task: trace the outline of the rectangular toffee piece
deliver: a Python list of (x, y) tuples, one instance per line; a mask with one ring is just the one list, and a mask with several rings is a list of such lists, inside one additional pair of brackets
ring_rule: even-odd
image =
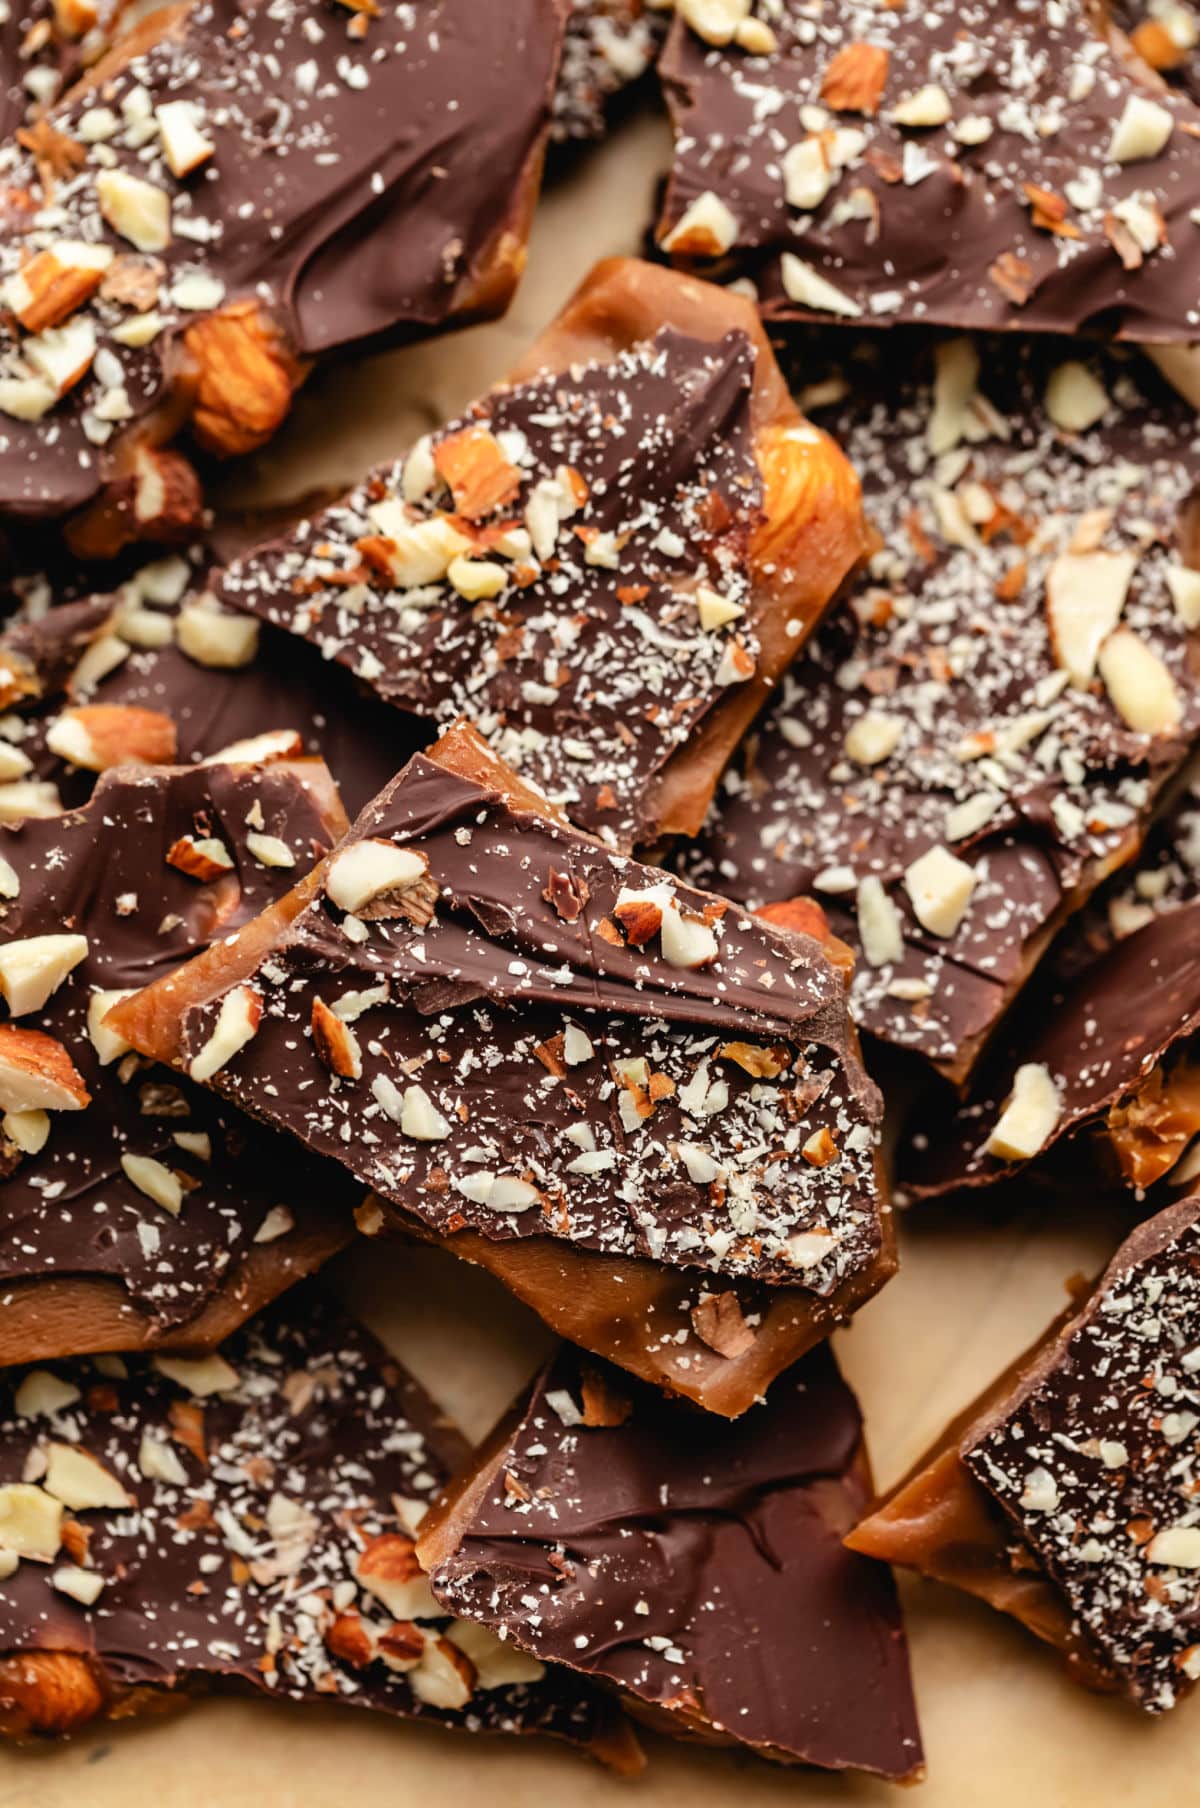
[(56, 605), (39, 616), (14, 622), (0, 637), (0, 823), (51, 815), (86, 801), (100, 771), (124, 761), (168, 759), (182, 764), (231, 758), (248, 763), (309, 755), (322, 756), (349, 811), (358, 812), (425, 738), (412, 721), (366, 694), (350, 674), (324, 664), (315, 650), (280, 632), (219, 608), (206, 585), (213, 576), (207, 560), (173, 555), (139, 567), (114, 593)]
[(923, 1057), (956, 1083), (966, 1082), (999, 1021), (1063, 921), (1109, 873), (1135, 855), (1155, 800), (1200, 730), (1200, 574), (1195, 569), (1193, 492), (1200, 474), (1200, 438), (1194, 410), (1140, 354), (1045, 339), (945, 337), (903, 330), (884, 347), (855, 335), (807, 332), (784, 363), (815, 385), (801, 395), (865, 475), (865, 508), (880, 537), (876, 551), (792, 667), (725, 779), (701, 841), (677, 857), (686, 876), (752, 905), (809, 893), (819, 898), (834, 931), (859, 952), (851, 1005), (860, 1029)]
[[(326, 769), (316, 762), (294, 761), (263, 766), (125, 767), (104, 774), (86, 806), (0, 830), (0, 1364), (114, 1348), (206, 1348), (349, 1241), (360, 1192), (342, 1169), (251, 1120), (192, 1081), (152, 1064), (104, 1026), (107, 1008), (187, 956), (236, 931), (286, 892), (341, 833), (346, 823)], [(75, 718), (76, 752), (84, 735), (100, 732), (86, 709)]]
[(626, 1771), (641, 1767), (640, 1748), (614, 1704), (569, 1671), (541, 1664), (441, 1610), (414, 1556), (414, 1534), (429, 1504), (467, 1455), (467, 1445), (423, 1391), (369, 1335), (313, 1292), (275, 1308), (208, 1357), (109, 1357), (6, 1371), (0, 1391), (0, 1734), (20, 1739), (69, 1735), (93, 1720), (159, 1715), (210, 1689), (248, 1693), (306, 1704), (332, 1703), (473, 1733), (551, 1733)]
[(1196, 337), (1200, 242), (1193, 217), (1200, 195), (1195, 148), (1200, 111), (1187, 95), (1165, 89), (1085, 0), (976, 0), (967, 13), (955, 0), (847, 0), (833, 8), (804, 0), (680, 0), (659, 65), (676, 133), (675, 161), (657, 230), (660, 247), (680, 263), (752, 284), (767, 319), (856, 318), (879, 327), (908, 322), (980, 329), (1082, 333), (1172, 343)]
[(203, 448), (223, 456), (259, 447), (280, 424), (311, 361), (334, 352), (502, 313), (518, 278), (539, 181), (562, 28), (556, 0), (507, 0), (496, 7), (451, 0), (366, 8), (320, 0), (193, 0), (141, 17), (83, 82), (0, 149), (0, 285), (5, 309), (0, 351), (0, 520), (77, 517), (71, 529), (95, 553), (196, 520), (199, 494), (188, 465), (150, 451), (187, 423)]
[(1048, 1330), (1044, 1338), (958, 1418), (908, 1476), (879, 1502), (847, 1540), (852, 1548), (959, 1587), (1010, 1614), (1063, 1653), (1076, 1681), (1118, 1693), (1152, 1714), (1174, 1707), (1200, 1675), (1200, 1497), (1196, 1467), (1200, 1400), (1200, 1200), (1192, 1196), (1137, 1227), (1087, 1297)]
[(560, 1332), (646, 1377), (722, 1413), (741, 1413), (784, 1367), (881, 1286), (894, 1270), (891, 1223), (876, 1160), (881, 1101), (860, 1063), (840, 968), (815, 936), (786, 932), (639, 864), (575, 830), (492, 756), (471, 728), (458, 727), (409, 765), (362, 815), (331, 859), (249, 929), (117, 1008), (107, 1021), (137, 1047), (215, 1085), (224, 1096), (344, 1165), (381, 1200), (361, 1226), (412, 1230), (489, 1269)]
[(505, 760), (583, 827), (622, 847), (696, 830), (736, 742), (866, 546), (857, 478), (830, 438), (805, 421), (790, 398), (753, 309), (739, 297), (632, 259), (600, 264), (503, 385), (294, 533), (231, 564), (219, 586), (222, 601), (310, 641), (391, 703), (442, 726), (467, 717)]
[(922, 1752), (899, 1604), (890, 1571), (849, 1552), (841, 1540), (871, 1494), (858, 1405), (824, 1345), (778, 1380), (767, 1399), (733, 1424), (705, 1421), (653, 1389), (565, 1346), (423, 1522), (417, 1549), (441, 1606), (546, 1663), (563, 1664), (612, 1689), (634, 1716), (674, 1736), (739, 1746), (776, 1761), (915, 1780), (922, 1772)]

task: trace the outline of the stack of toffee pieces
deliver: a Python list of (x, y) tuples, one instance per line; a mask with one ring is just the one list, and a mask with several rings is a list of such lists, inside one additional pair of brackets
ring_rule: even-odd
[[(155, 11), (118, 0), (15, 0), (0, 24), (0, 1274), (0, 1732), (31, 1740), (225, 1688), (577, 1744), (621, 1772), (645, 1762), (634, 1723), (787, 1762), (910, 1780), (924, 1766), (893, 1563), (979, 1596), (1057, 1649), (1075, 1679), (1159, 1715), (1200, 1679), (1200, 1001), (1200, 788), (1186, 770), (1200, 727), (1200, 363), (1200, 16), (1183, 1), (675, 0), (191, 0)], [(265, 445), (317, 364), (503, 313), (519, 280), (548, 146), (605, 136), (655, 63), (676, 139), (651, 261), (601, 262), (500, 384), (332, 501), (234, 532), (204, 502), (213, 467)], [(896, 1273), (891, 1178), (903, 1200), (1096, 1190), (1123, 1199), (1130, 1233), (1103, 1273), (882, 1498), (828, 1337)], [(478, 1451), (313, 1275), (359, 1238), (426, 1243), (488, 1271), (564, 1341)], [(907, 1104), (887, 1172), (878, 1070)]]

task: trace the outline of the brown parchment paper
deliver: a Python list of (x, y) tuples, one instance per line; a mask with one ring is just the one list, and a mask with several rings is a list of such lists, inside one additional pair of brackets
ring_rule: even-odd
[[(54, 1750), (0, 1751), (0, 1808), (481, 1808), (878, 1808), (905, 1800), (888, 1784), (773, 1768), (729, 1752), (682, 1747), (645, 1734), (650, 1766), (639, 1782), (619, 1782), (567, 1750), (530, 1742), (482, 1740), (375, 1721), (352, 1710), (309, 1711), (280, 1704), (210, 1699), (171, 1721), (100, 1730)], [(1182, 1808), (1200, 1800), (1200, 1699), (1157, 1722), (1073, 1688), (1034, 1640), (980, 1604), (928, 1584), (903, 1584), (929, 1769), (911, 1808)], [(922, 1211), (901, 1224), (901, 1273), (836, 1341), (848, 1375), (862, 1397), (877, 1480), (888, 1485), (963, 1403), (1029, 1342), (1063, 1303), (1066, 1277), (1099, 1269), (1124, 1232), (1118, 1213), (1082, 1198), (1068, 1209), (1033, 1201), (1005, 1213)], [(542, 201), (525, 282), (506, 321), (328, 373), (304, 393), (283, 436), (224, 486), (231, 505), (257, 505), (351, 480), (468, 401), (505, 370), (600, 256), (636, 251), (669, 146), (663, 122), (643, 116), (553, 185)], [(337, 1289), (412, 1368), (472, 1437), (482, 1436), (548, 1347), (544, 1328), (484, 1276), (434, 1251), (374, 1244), (350, 1250), (330, 1274)]]

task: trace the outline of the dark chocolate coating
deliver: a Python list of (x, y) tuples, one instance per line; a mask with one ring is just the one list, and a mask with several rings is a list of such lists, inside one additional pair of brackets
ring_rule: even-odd
[[(1041, 0), (978, 0), (966, 15), (956, 0), (900, 0), (894, 7), (853, 0), (815, 15), (804, 0), (788, 0), (768, 14), (779, 44), (767, 57), (712, 47), (678, 18), (659, 62), (677, 133), (675, 164), (659, 230), (660, 243), (700, 195), (713, 191), (734, 215), (736, 235), (723, 267), (754, 280), (768, 318), (819, 318), (824, 304), (788, 292), (786, 256), (794, 256), (837, 292), (834, 308), (878, 327), (913, 321), (979, 329), (1080, 332), (1172, 343), (1194, 336), (1200, 273), (1200, 235), (1191, 216), (1200, 199), (1200, 170), (1194, 150), (1200, 112), (1184, 94), (1150, 91), (1095, 34), (1083, 0), (1048, 8)], [(787, 200), (782, 159), (792, 147), (823, 131), (856, 133), (834, 145), (834, 179), (825, 197), (804, 211)], [(821, 86), (834, 58), (855, 45), (887, 50), (886, 79), (868, 114)], [(1132, 96), (1149, 99), (1170, 113), (1174, 129), (1160, 153), (1118, 163), (1108, 155), (1115, 128)], [(891, 116), (899, 104), (930, 86), (942, 90), (948, 115), (941, 124), (902, 125)], [(1146, 195), (1156, 210), (1141, 232), (1161, 231), (1165, 243), (1136, 248), (1119, 211)], [(1036, 224), (1030, 186), (1063, 208), (1063, 233)], [(991, 129), (981, 143), (962, 141), (963, 121), (981, 121)], [(1139, 267), (1127, 269), (1109, 235), (1132, 247)]]
[[(414, 1522), (466, 1454), (466, 1444), (415, 1381), (365, 1332), (310, 1289), (263, 1316), (223, 1347), (237, 1382), (199, 1401), (146, 1357), (55, 1364), (51, 1372), (82, 1396), (53, 1415), (19, 1416), (12, 1403), (26, 1371), (9, 1369), (0, 1380), (0, 1484), (45, 1473), (38, 1453), (51, 1443), (70, 1442), (101, 1463), (134, 1496), (130, 1509), (81, 1511), (77, 1518), (90, 1534), (87, 1565), (106, 1579), (96, 1604), (82, 1606), (53, 1586), (47, 1565), (26, 1559), (6, 1582), (0, 1600), (0, 1652), (73, 1651), (96, 1659), (116, 1689), (232, 1686), (305, 1702), (327, 1701), (479, 1731), (548, 1732), (587, 1744), (612, 1716), (577, 1679), (558, 1669), (530, 1683), (476, 1691), (462, 1710), (435, 1709), (415, 1694), (408, 1674), (392, 1670), (379, 1658), (359, 1668), (333, 1654), (324, 1640), (336, 1612), (356, 1611), (383, 1631), (392, 1618), (353, 1577), (356, 1557), (376, 1536), (405, 1531), (400, 1509)], [(166, 1448), (185, 1476), (179, 1484), (144, 1473), (140, 1461), (145, 1438)], [(447, 1630), (444, 1618), (426, 1622), (435, 1638)]]
[[(716, 958), (696, 969), (668, 965), (654, 935), (643, 948), (627, 945), (612, 916), (623, 888), (653, 895), (662, 877), (541, 816), (511, 810), (486, 789), (419, 756), (359, 819), (312, 899), (252, 975), (266, 1002), (256, 1034), (215, 1076), (223, 1094), (348, 1166), (358, 1179), (442, 1235), (468, 1226), (493, 1240), (548, 1235), (609, 1256), (644, 1256), (693, 1270), (803, 1288), (821, 1298), (876, 1261), (883, 1238), (875, 1160), (880, 1104), (853, 1047), (840, 975), (815, 941), (786, 934), (682, 886), (675, 895), (681, 910), (718, 917)], [(325, 891), (346, 847), (368, 838), (417, 850), (428, 862), (428, 900), (412, 921), (403, 894), (349, 922)], [(362, 1077), (338, 1080), (323, 1063), (309, 1029), (317, 999), (332, 1011), (350, 994)], [(187, 1066), (207, 1042), (220, 1007), (217, 999), (183, 1010), (181, 1062)], [(401, 1096), (416, 1085), (442, 1120), (423, 1141), (401, 1127)], [(507, 1192), (520, 1181), (517, 1199), (490, 1203), (489, 1175)], [(833, 1142), (804, 1149), (823, 1130)]]
[(667, 17), (641, 0), (569, 0), (561, 62), (555, 91), (551, 138), (560, 143), (595, 140), (606, 136), (609, 116), (619, 99), (653, 66), (666, 32)]
[[(717, 1426), (566, 1346), (539, 1378), (511, 1428), (489, 1451), (490, 1481), (466, 1512), (459, 1543), (432, 1572), (434, 1591), (447, 1609), (481, 1621), (522, 1648), (608, 1684), (665, 1728), (743, 1744), (776, 1760), (904, 1777), (919, 1769), (922, 1756), (899, 1606), (888, 1567), (848, 1552), (840, 1540), (868, 1499), (858, 1407), (825, 1345), (777, 1380), (767, 1400), (731, 1425)], [(601, 1423), (590, 1408), (602, 1390)]]
[[(20, 1156), (0, 1181), (0, 1275), (9, 1279), (102, 1276), (119, 1280), (140, 1309), (160, 1328), (182, 1324), (199, 1312), (262, 1230), (269, 1238), (287, 1231), (267, 1214), (281, 1204), (296, 1222), (307, 1213), (349, 1213), (360, 1194), (336, 1166), (309, 1157), (288, 1139), (268, 1133), (190, 1082), (131, 1054), (103, 1066), (87, 1030), (88, 1003), (93, 990), (135, 989), (244, 922), (283, 893), (328, 845), (328, 833), (311, 796), (288, 769), (212, 767), (181, 771), (123, 769), (102, 779), (89, 805), (61, 817), (0, 828), (0, 851), (18, 876), (19, 896), (0, 904), (3, 942), (63, 932), (87, 936), (88, 952), (40, 1010), (11, 1021), (55, 1037), (66, 1049), (92, 1098), (83, 1110), (53, 1112), (48, 1141), (38, 1154)], [(164, 860), (177, 838), (197, 833), (220, 838), (235, 864), (216, 884), (202, 884)], [(150, 1157), (186, 1178), (181, 1209), (175, 1216), (138, 1188), (121, 1168), (122, 1155)], [(248, 850), (246, 817), (257, 799), (267, 833), (285, 840), (296, 861), (294, 869), (264, 866)], [(208, 1159), (174, 1141), (178, 1133), (210, 1138)]]
[[(755, 457), (751, 413), (754, 348), (741, 332), (712, 345), (665, 328), (654, 339), (612, 360), (501, 389), (432, 437), (435, 450), (468, 425), (523, 436), (519, 492), (480, 524), (520, 526), (537, 486), (568, 465), (582, 476), (589, 498), (560, 523), (551, 553), (540, 562), (529, 553), (505, 563), (505, 588), (492, 600), (472, 605), (447, 584), (397, 590), (365, 565), (359, 543), (381, 531), (367, 511), (402, 491), (403, 464), (382, 468), (339, 504), (275, 544), (230, 565), (221, 583), (222, 600), (309, 640), (391, 702), (444, 727), (466, 714), (506, 761), (584, 826), (621, 846), (653, 833), (652, 786), (664, 764), (697, 733), (711, 710), (747, 676), (723, 669), (733, 639), (754, 657), (758, 639), (740, 623), (714, 634), (699, 627), (693, 592), (701, 581), (744, 608), (751, 598), (745, 558), (749, 537), (762, 519), (762, 485)], [(611, 565), (588, 559), (597, 534), (619, 536)], [(414, 511), (422, 520), (451, 505), (444, 491), (420, 497)]]
[[(1142, 358), (1049, 340), (979, 339), (978, 391), (957, 446), (931, 452), (937, 336), (905, 331), (883, 345), (840, 334), (797, 334), (784, 361), (795, 382), (834, 383), (832, 404), (801, 394), (863, 474), (866, 510), (884, 542), (839, 609), (804, 648), (724, 783), (701, 841), (680, 851), (678, 865), (690, 877), (750, 903), (811, 893), (819, 898), (836, 933), (861, 950), (855, 892), (863, 877), (879, 878), (901, 916), (904, 958), (875, 967), (860, 956), (851, 998), (860, 1027), (962, 1076), (1056, 923), (1141, 836), (1153, 797), (1200, 727), (1196, 634), (1181, 621), (1166, 580), (1191, 554), (1186, 513), (1200, 469), (1195, 413)], [(1169, 666), (1182, 704), (1178, 729), (1152, 737), (1127, 728), (1101, 680), (1051, 695), (1060, 674), (1046, 611), (1047, 574), (1091, 522), (1098, 550), (1136, 556), (1121, 619)], [(907, 865), (939, 842), (976, 869), (976, 886), (961, 926), (948, 938), (922, 929), (902, 881)], [(1054, 425), (1044, 398), (1055, 372), (1081, 357), (1110, 400), (1101, 420), (1072, 433)], [(867, 714), (903, 725), (895, 750), (870, 767), (847, 756), (845, 736)], [(995, 814), (959, 842), (948, 839), (950, 810), (992, 795)], [(1004, 752), (1004, 735), (1028, 721), (1024, 746)], [(981, 504), (991, 517), (972, 524), (966, 511)]]
[(1128, 1697), (1151, 1713), (1170, 1709), (1200, 1673), (1200, 1594), (1196, 1553), (1179, 1549), (1180, 1563), (1167, 1562), (1170, 1545), (1156, 1546), (1155, 1537), (1176, 1526), (1192, 1527), (1191, 1540), (1200, 1546), (1196, 1466), (1200, 1417), (1200, 1202), (1193, 1196), (1139, 1227), (1121, 1248), (1082, 1311), (1047, 1348), (1016, 1391), (998, 1404), (963, 1438), (962, 1457), (974, 1478), (1005, 1511)]
[[(81, 115), (105, 105), (117, 116), (118, 130), (90, 149), (80, 177), (56, 195), (67, 217), (49, 234), (13, 203), (1, 214), (0, 275), (20, 267), (41, 239), (81, 239), (108, 244), (128, 258), (133, 248), (100, 217), (96, 186), (103, 154), (172, 197), (172, 238), (159, 257), (163, 332), (143, 350), (124, 347), (110, 335), (130, 311), (112, 300), (89, 303), (99, 346), (119, 367), (132, 421), (142, 420), (168, 394), (176, 336), (214, 305), (255, 297), (280, 324), (292, 353), (302, 360), (379, 339), (434, 330), (478, 303), (498, 252), (514, 257), (522, 237), (521, 198), (546, 128), (562, 22), (554, 0), (519, 0), (481, 7), (472, 0), (424, 0), (361, 14), (326, 0), (195, 0), (185, 19), (103, 86), (66, 99), (46, 116), (56, 130), (77, 140)], [(99, 400), (101, 380), (93, 370), (38, 422), (4, 419), (0, 437), (0, 514), (56, 515), (86, 503), (102, 485), (107, 455), (84, 432), (84, 418)], [(207, 163), (181, 179), (171, 175), (154, 139), (124, 122), (122, 104), (139, 88), (157, 105), (183, 99), (201, 109), (201, 128), (215, 148)], [(13, 143), (0, 154), (0, 184), (10, 196), (40, 186), (32, 154)], [(220, 288), (198, 308), (173, 302), (169, 286), (184, 273), (198, 271)]]

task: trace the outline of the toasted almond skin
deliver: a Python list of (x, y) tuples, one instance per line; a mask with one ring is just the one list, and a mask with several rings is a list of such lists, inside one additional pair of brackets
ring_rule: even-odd
[(106, 1697), (87, 1658), (65, 1651), (37, 1651), (0, 1659), (0, 1730), (10, 1734), (64, 1734), (74, 1731), (103, 1711)]
[(165, 856), (166, 863), (189, 876), (203, 883), (211, 882), (234, 870), (213, 860), (201, 850), (190, 837), (181, 837), (172, 844)]
[(424, 1573), (416, 1555), (414, 1539), (400, 1533), (384, 1533), (371, 1540), (358, 1559), (357, 1572), (360, 1578), (373, 1576), (383, 1580), (405, 1581)]
[(24, 266), (20, 272), (31, 290), (31, 299), (18, 316), (27, 333), (37, 334), (64, 321), (88, 300), (99, 287), (104, 274), (103, 270), (61, 264), (51, 248), (39, 253)]
[(1161, 21), (1149, 18), (1142, 21), (1131, 33), (1131, 41), (1135, 50), (1151, 68), (1161, 72), (1181, 67), (1187, 60), (1190, 53), (1187, 49), (1177, 44)]
[(174, 721), (165, 713), (136, 706), (95, 704), (77, 707), (62, 713), (79, 723), (95, 751), (100, 771), (127, 761), (149, 764), (172, 764), (177, 756), (177, 736)]
[(354, 1078), (356, 1067), (346, 1026), (320, 997), (314, 998), (311, 1018), (314, 1047), (322, 1063), (334, 1073), (344, 1078)]
[(852, 42), (837, 53), (825, 70), (820, 92), (820, 99), (835, 112), (853, 112), (872, 117), (877, 112), (887, 80), (890, 60), (889, 52), (885, 47), (861, 42)]
[(205, 516), (200, 482), (190, 463), (178, 451), (138, 444), (124, 469), (106, 486), (96, 501), (68, 522), (63, 533), (72, 551), (82, 559), (111, 560), (126, 546), (148, 539), (174, 545), (186, 541), (199, 529)]
[(831, 933), (823, 908), (815, 900), (805, 897), (797, 897), (763, 905), (753, 913), (766, 922), (806, 935), (820, 941), (830, 962), (847, 976), (852, 972), (855, 962), (853, 948)]
[(59, 1089), (79, 1108), (85, 1108), (90, 1102), (91, 1095), (62, 1043), (46, 1033), (10, 1023), (0, 1024), (0, 1064), (29, 1075), (31, 1080)]
[(624, 929), (629, 944), (640, 948), (652, 939), (662, 927), (662, 911), (659, 905), (652, 900), (647, 902), (629, 901), (614, 907), (613, 914)]
[(458, 513), (468, 520), (480, 519), (516, 499), (520, 485), (520, 471), (507, 460), (494, 436), (484, 427), (468, 427), (442, 441), (434, 448), (434, 467), (450, 487)]
[(184, 335), (185, 352), (198, 373), (192, 425), (196, 439), (203, 448), (221, 457), (242, 455), (257, 449), (273, 435), (288, 413), (294, 391), (302, 380), (303, 367), (287, 348), (279, 329), (257, 302), (241, 301), (195, 322)]
[(836, 572), (835, 584), (869, 549), (869, 538), (863, 514), (860, 479), (836, 444), (822, 431), (813, 428), (798, 436), (793, 426), (774, 427), (759, 435), (755, 451), (764, 483), (765, 519), (757, 529), (749, 546), (752, 565), (777, 581), (782, 573), (800, 600), (824, 606), (831, 589), (830, 574)]
[(356, 1669), (366, 1668), (375, 1658), (374, 1644), (357, 1610), (351, 1609), (338, 1615), (324, 1633), (323, 1641), (328, 1651), (335, 1657)]

